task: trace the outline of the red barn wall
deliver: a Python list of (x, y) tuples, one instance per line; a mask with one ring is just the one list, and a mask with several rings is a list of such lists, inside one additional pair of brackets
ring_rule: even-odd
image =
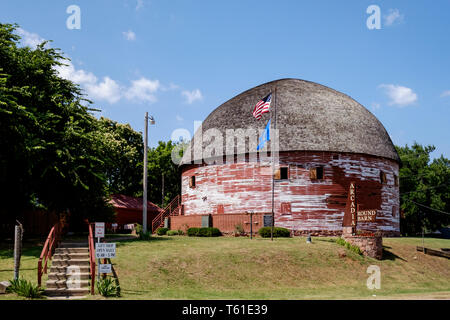
[[(328, 234), (341, 233), (348, 188), (351, 181), (356, 181), (358, 201), (362, 209), (378, 209), (376, 222), (358, 223), (358, 229), (380, 231), (386, 235), (399, 235), (399, 187), (395, 185), (394, 177), (398, 175), (398, 163), (389, 159), (360, 154), (323, 152), (282, 152), (279, 156), (280, 166), (289, 166), (289, 180), (276, 180), (274, 193), (275, 225), (288, 228), (299, 233), (307, 232)], [(182, 202), (185, 216), (211, 214), (217, 222), (214, 226), (225, 227), (229, 222), (219, 223), (220, 219), (214, 216), (244, 214), (250, 209), (256, 213), (271, 212), (272, 208), (271, 194), (272, 184), (270, 162), (247, 162), (210, 165), (205, 164), (184, 166), (182, 174)], [(324, 180), (310, 180), (309, 167), (324, 166)], [(387, 183), (380, 182), (380, 170), (386, 173)], [(189, 182), (191, 176), (195, 176), (195, 187), (191, 188)]]

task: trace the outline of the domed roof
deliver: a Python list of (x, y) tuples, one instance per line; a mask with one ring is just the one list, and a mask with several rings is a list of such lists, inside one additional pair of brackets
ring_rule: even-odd
[[(323, 151), (359, 153), (383, 157), (399, 161), (399, 157), (393, 144), (386, 130), (379, 120), (363, 106), (345, 94), (316, 83), (297, 79), (282, 79), (263, 84), (246, 91), (225, 102), (213, 111), (205, 120), (195, 134), (186, 153), (191, 152), (190, 160), (187, 153), (183, 158), (180, 165), (190, 163), (200, 157), (194, 151), (194, 141), (203, 133), (212, 128), (219, 130), (223, 136), (223, 144), (226, 145), (226, 129), (264, 129), (270, 117), (269, 113), (263, 114), (261, 120), (256, 120), (252, 114), (255, 104), (260, 100), (276, 89), (276, 97), (272, 96), (271, 111), (273, 113), (276, 102), (276, 109), (277, 129), (279, 129), (279, 151)], [(203, 141), (202, 145), (203, 151), (208, 142)], [(249, 153), (249, 147), (247, 142), (245, 152)], [(226, 154), (225, 146), (222, 155)]]

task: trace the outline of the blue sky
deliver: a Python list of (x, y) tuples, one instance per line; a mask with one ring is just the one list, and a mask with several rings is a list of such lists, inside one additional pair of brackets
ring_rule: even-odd
[[(60, 48), (72, 61), (70, 66), (60, 70), (61, 75), (78, 82), (104, 116), (123, 123), (130, 123), (135, 130), (143, 131), (145, 111), (154, 116), (157, 124), (150, 127), (149, 144), (154, 147), (158, 140), (169, 140), (174, 129), (186, 127), (192, 134), (194, 122), (204, 120), (217, 106), (245, 90), (269, 81), (282, 78), (298, 78), (317, 82), (347, 94), (368, 108), (385, 126), (395, 144), (402, 145), (416, 141), (423, 144), (434, 144), (437, 149), (432, 155), (450, 157), (450, 40), (450, 1), (275, 1), (256, 0), (236, 1), (189, 0), (43, 1), (4, 0), (0, 4), (0, 22), (19, 23), (24, 45), (32, 46), (41, 39), (53, 40), (51, 47)], [(365, 21), (372, 15), (365, 12), (371, 4), (380, 7), (381, 29), (369, 29)], [(80, 7), (80, 29), (68, 29), (66, 23), (71, 14), (65, 11), (71, 4)]]

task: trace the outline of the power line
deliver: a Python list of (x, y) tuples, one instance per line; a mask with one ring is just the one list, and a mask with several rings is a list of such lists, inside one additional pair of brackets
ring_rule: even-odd
[(425, 191), (426, 190), (437, 188), (444, 186), (449, 185), (449, 183), (446, 183), (436, 186), (426, 188), (423, 190), (418, 190), (406, 192), (401, 193), (401, 195), (412, 193)]
[(421, 204), (409, 199), (404, 199), (404, 200), (412, 202), (417, 205), (424, 207), (431, 210), (439, 212), (445, 214), (450, 215), (450, 213), (446, 212), (436, 209), (429, 207), (425, 205)]

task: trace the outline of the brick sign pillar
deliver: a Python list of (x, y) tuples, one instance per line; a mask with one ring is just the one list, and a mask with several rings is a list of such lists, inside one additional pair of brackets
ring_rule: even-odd
[(359, 247), (364, 255), (381, 260), (382, 258), (383, 249), (382, 242), (382, 237), (379, 235), (370, 235), (358, 236), (356, 229), (358, 221), (375, 221), (376, 215), (376, 210), (372, 209), (366, 210), (359, 210), (359, 205), (357, 202), (356, 184), (351, 181), (349, 188), (346, 209), (344, 214), (342, 238), (351, 244)]

